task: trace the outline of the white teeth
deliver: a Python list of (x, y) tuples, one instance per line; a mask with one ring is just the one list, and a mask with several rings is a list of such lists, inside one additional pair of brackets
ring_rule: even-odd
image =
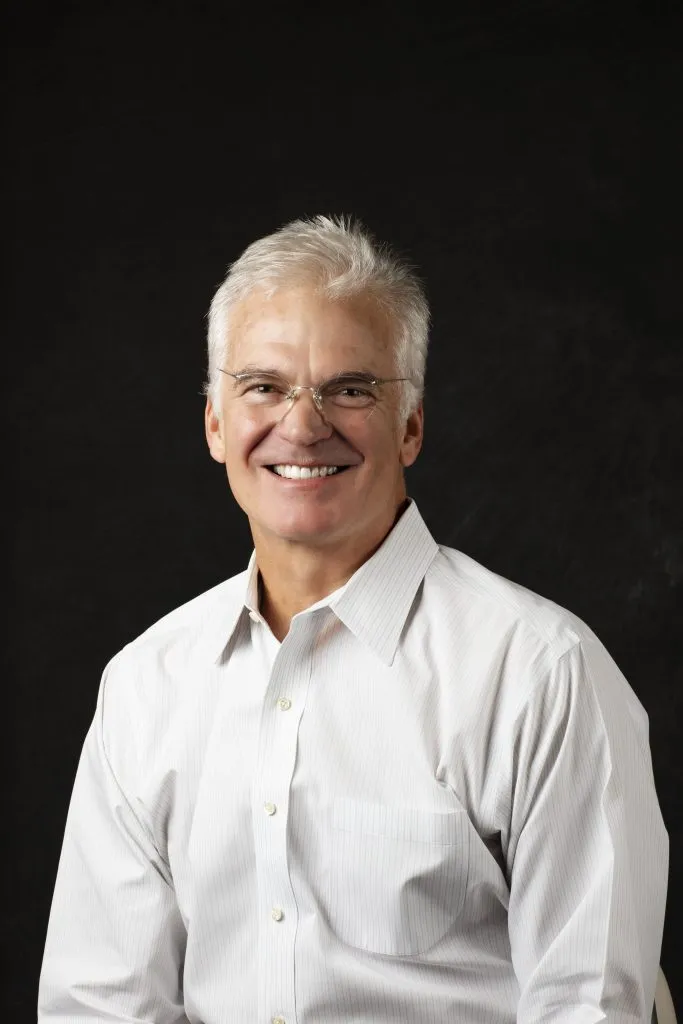
[(317, 477), (322, 477), (336, 473), (340, 467), (335, 466), (311, 467), (303, 467), (295, 465), (275, 465), (273, 468), (276, 474), (289, 479), (307, 479)]

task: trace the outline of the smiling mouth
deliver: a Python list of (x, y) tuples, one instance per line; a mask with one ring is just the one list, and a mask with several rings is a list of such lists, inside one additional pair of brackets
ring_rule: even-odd
[(325, 479), (332, 476), (337, 476), (352, 467), (348, 465), (308, 466), (310, 467), (287, 464), (275, 464), (264, 467), (274, 475), (278, 476), (282, 479), (293, 480), (300, 480)]

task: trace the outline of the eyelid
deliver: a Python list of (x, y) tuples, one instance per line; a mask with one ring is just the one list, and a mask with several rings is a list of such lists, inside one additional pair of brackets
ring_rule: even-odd
[(342, 374), (331, 378), (324, 382), (320, 387), (333, 386), (354, 386), (370, 388), (374, 387), (377, 382), (377, 378), (373, 378), (365, 375), (349, 374)]
[(258, 387), (265, 386), (276, 388), (283, 391), (289, 391), (291, 386), (285, 379), (275, 375), (269, 374), (250, 373), (250, 374), (238, 377), (235, 382), (236, 386), (247, 390), (251, 390)]
[(334, 378), (327, 381), (321, 387), (322, 391), (328, 388), (340, 388), (361, 389), (372, 390), (374, 382), (363, 378), (349, 376), (349, 377)]

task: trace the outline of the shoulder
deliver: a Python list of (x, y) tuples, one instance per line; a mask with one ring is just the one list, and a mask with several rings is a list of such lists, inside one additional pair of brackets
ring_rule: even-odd
[(240, 608), (244, 597), (247, 575), (245, 570), (187, 601), (164, 615), (123, 648), (119, 655), (126, 653), (128, 657), (143, 657), (148, 653), (156, 654), (189, 644), (196, 645), (199, 640), (210, 640), (211, 628), (217, 618), (227, 622), (232, 612), (236, 615)]
[[(579, 616), (555, 602), (488, 569), (460, 551), (441, 545), (424, 582), (429, 622), (438, 621), (438, 635), (450, 637), (449, 658), (463, 666), (477, 687), (486, 678), (505, 718), (512, 721), (521, 709), (538, 706), (549, 714), (556, 713), (563, 703), (586, 699), (595, 701), (603, 724), (631, 722), (641, 738), (647, 735), (647, 717), (641, 702), (594, 631)], [(595, 727), (602, 727), (596, 716)]]
[(216, 673), (216, 663), (235, 626), (242, 607), (247, 575), (246, 571), (223, 582), (167, 613), (115, 654), (104, 670), (98, 702), (105, 736), (130, 731), (132, 735), (148, 727), (163, 728), (164, 720), (178, 713), (191, 695), (195, 696), (211, 685)]
[(498, 633), (508, 634), (514, 629), (520, 631), (539, 646), (545, 648), (551, 658), (557, 659), (585, 639), (595, 638), (589, 627), (574, 613), (550, 599), (496, 573), (462, 552), (450, 547), (440, 545), (429, 572), (429, 585), (454, 615), (463, 616), (493, 636)]

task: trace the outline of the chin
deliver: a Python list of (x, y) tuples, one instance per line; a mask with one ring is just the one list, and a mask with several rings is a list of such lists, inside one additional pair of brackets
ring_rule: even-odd
[(274, 517), (262, 521), (267, 531), (282, 539), (297, 543), (304, 543), (312, 546), (329, 541), (339, 534), (341, 524), (335, 517), (309, 513), (292, 514)]

